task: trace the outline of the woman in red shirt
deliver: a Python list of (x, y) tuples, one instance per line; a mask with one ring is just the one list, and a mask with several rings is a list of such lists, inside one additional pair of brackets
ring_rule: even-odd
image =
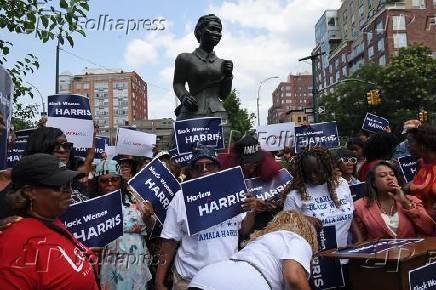
[(2, 289), (98, 289), (96, 278), (96, 271), (92, 265), (96, 265), (95, 255), (87, 248), (77, 241), (58, 218), (66, 211), (72, 202), (71, 193), (71, 182), (79, 173), (61, 166), (56, 158), (52, 155), (37, 153), (22, 158), (12, 170), (12, 182), (27, 201), (22, 209), (23, 219), (5, 229), (0, 237), (0, 280)]

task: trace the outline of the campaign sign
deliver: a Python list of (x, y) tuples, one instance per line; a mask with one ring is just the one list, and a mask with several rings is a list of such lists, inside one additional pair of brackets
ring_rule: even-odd
[(405, 182), (407, 183), (412, 181), (417, 171), (417, 159), (411, 156), (406, 156), (398, 158), (398, 161), (400, 165), (401, 170), (404, 176)]
[(217, 149), (224, 149), (224, 138), (221, 118), (213, 117), (206, 117), (204, 118), (199, 118), (180, 121), (175, 121), (174, 126), (175, 136), (177, 149), (179, 154), (188, 153), (192, 152), (192, 148), (195, 144), (199, 144), (213, 146)]
[(373, 133), (381, 132), (385, 130), (389, 126), (389, 122), (390, 121), (385, 118), (369, 113), (367, 113), (364, 119), (362, 127), (363, 130)]
[[(338, 287), (345, 287), (345, 283), (342, 270), (342, 267), (339, 259), (332, 259), (316, 255), (313, 257), (311, 265), (311, 275), (309, 281), (312, 289), (335, 289)], [(318, 239), (320, 251), (328, 250), (337, 247), (336, 234), (336, 229), (334, 225), (326, 226), (321, 229), (318, 234)]]
[(54, 95), (48, 96), (48, 117), (47, 126), (61, 129), (64, 133), (68, 141), (73, 143), (76, 148), (91, 148), (93, 144), (94, 132), (94, 125), (90, 108), (89, 99), (85, 96), (70, 94), (61, 94), (59, 95)]
[(436, 263), (430, 263), (423, 266), (413, 270), (409, 271), (409, 282), (410, 290), (436, 290)]
[(279, 170), (279, 174), (269, 181), (265, 181), (259, 178), (246, 179), (245, 182), (248, 190), (252, 195), (263, 200), (278, 200), (280, 192), (284, 190), (285, 186), (291, 182), (293, 178), (289, 172), (283, 168)]
[(168, 207), (175, 194), (181, 187), (177, 180), (174, 176), (157, 157), (149, 163), (138, 173), (134, 177), (127, 182), (137, 194), (138, 193), (144, 200), (149, 201), (152, 205), (155, 213), (160, 223), (165, 222), (166, 212)]
[(0, 170), (7, 169), (7, 160), (8, 138), (8, 134), (11, 127), (12, 107), (13, 83), (11, 78), (7, 70), (0, 66)]
[(107, 156), (107, 160), (108, 158), (109, 160), (116, 156), (117, 154), (116, 150), (116, 146), (109, 146), (107, 143), (105, 146), (105, 151)]
[(209, 228), (234, 217), (244, 211), (241, 206), (241, 202), (245, 199), (245, 194), (247, 191), (243, 176), (242, 170), (239, 166), (216, 173), (195, 179), (187, 181), (181, 184), (186, 208), (186, 213), (188, 224), (188, 234), (193, 235), (201, 231)]
[(189, 153), (179, 154), (178, 155), (177, 148), (175, 148), (170, 150), (169, 151), (171, 160), (177, 164), (181, 167), (185, 167), (189, 166), (193, 156), (192, 152)]
[(85, 245), (89, 247), (103, 247), (123, 234), (123, 220), (121, 198), (121, 192), (119, 190), (82, 202), (74, 204), (60, 218), (70, 232), (80, 241)]
[(30, 135), (35, 130), (33, 127), (32, 129), (28, 129), (20, 130), (15, 132), (16, 138), (15, 142), (11, 148), (10, 147), (8, 151), (7, 162), (7, 168), (11, 168), (20, 160), (25, 149)]
[(304, 126), (296, 127), (295, 130), (296, 145), (295, 148), (297, 153), (303, 151), (306, 147), (319, 146), (327, 149), (339, 147), (340, 145), (336, 122), (325, 122), (321, 123), (310, 124), (309, 126)]
[(349, 186), (353, 200), (353, 202), (357, 201), (358, 200), (364, 196), (365, 186), (365, 182), (360, 182), (362, 183), (354, 184)]
[(381, 240), (369, 242), (359, 246), (355, 247), (348, 247), (337, 251), (341, 253), (354, 254), (370, 254), (383, 252), (393, 248), (401, 247), (413, 243), (417, 243), (422, 241), (424, 239), (381, 239)]
[(294, 146), (295, 138), (295, 123), (289, 122), (285, 123), (274, 124), (258, 127), (256, 130), (257, 137), (259, 141), (261, 148), (265, 151), (278, 151), (283, 150), (285, 146), (292, 147)]
[[(100, 136), (96, 136), (95, 139), (95, 159), (101, 159), (101, 152), (102, 154), (105, 150), (106, 143), (107, 144), (109, 144), (109, 139), (108, 137)], [(77, 148), (75, 146), (73, 152), (74, 156), (86, 157), (87, 152), (88, 150), (88, 148)]]
[(117, 141), (116, 146), (116, 150), (117, 154), (122, 154), (136, 156), (141, 156), (152, 157), (153, 155), (152, 149), (156, 144), (156, 135), (143, 132), (131, 129), (125, 128), (118, 128)]

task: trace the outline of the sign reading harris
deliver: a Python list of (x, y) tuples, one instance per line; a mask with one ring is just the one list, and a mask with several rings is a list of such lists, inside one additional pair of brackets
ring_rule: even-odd
[(244, 211), (240, 205), (245, 198), (245, 194), (247, 190), (244, 180), (242, 171), (240, 167), (235, 167), (223, 171), (195, 179), (187, 181), (181, 184), (185, 202), (188, 227), (188, 234), (193, 235), (201, 231), (209, 228), (234, 217)]
[(126, 128), (118, 128), (117, 140), (116, 147), (116, 154), (122, 154), (136, 156), (144, 156), (152, 158), (153, 154), (152, 150), (156, 143), (156, 134), (150, 134), (132, 129)]
[(417, 159), (411, 156), (406, 156), (398, 158), (398, 161), (400, 165), (401, 170), (404, 176), (404, 178), (406, 182), (407, 183), (412, 181), (416, 173), (417, 169)]
[(289, 172), (285, 169), (280, 169), (279, 174), (269, 181), (264, 181), (259, 178), (246, 179), (245, 181), (248, 191), (258, 198), (265, 200), (279, 200), (279, 194), (285, 187), (287, 185), (291, 182), (293, 178)]
[[(100, 136), (96, 136), (95, 139), (95, 159), (101, 159), (101, 154), (105, 151), (105, 147), (108, 143), (109, 145), (109, 139), (108, 137)], [(86, 157), (87, 152), (88, 148), (78, 148), (74, 147), (74, 151), (73, 152), (74, 156)]]
[(364, 119), (362, 127), (363, 130), (373, 133), (381, 132), (385, 130), (389, 125), (389, 121), (385, 118), (369, 113), (367, 113)]
[(296, 127), (295, 130), (296, 145), (295, 148), (297, 153), (301, 152), (307, 147), (316, 146), (320, 146), (327, 149), (339, 147), (340, 144), (339, 139), (336, 122), (325, 122), (321, 123), (310, 124), (309, 126), (304, 126)]
[(118, 190), (102, 196), (82, 202), (74, 204), (69, 208), (65, 214), (60, 217), (67, 228), (75, 237), (85, 245), (89, 247), (103, 247), (123, 234), (122, 204), (121, 203), (121, 192)]
[(185, 167), (189, 166), (193, 156), (192, 152), (189, 153), (179, 154), (178, 155), (177, 148), (175, 148), (170, 150), (169, 151), (171, 160), (176, 163), (180, 166), (183, 167)]
[(436, 261), (425, 265), (416, 269), (409, 271), (409, 282), (410, 290), (436, 290)]
[(165, 221), (166, 213), (168, 207), (175, 194), (181, 187), (177, 180), (174, 176), (157, 157), (149, 163), (138, 173), (131, 179), (129, 180), (128, 184), (132, 187), (134, 191), (140, 195), (142, 199), (149, 201), (152, 205), (155, 213), (161, 225)]
[(47, 126), (61, 129), (64, 133), (68, 141), (73, 143), (76, 148), (91, 148), (93, 144), (94, 125), (90, 108), (89, 99), (85, 96), (70, 94), (61, 94), (59, 95), (54, 95), (48, 96), (48, 117)]
[(14, 145), (8, 150), (7, 165), (8, 168), (12, 168), (21, 158), (24, 151), (26, 147), (29, 137), (35, 129), (33, 127), (32, 129), (28, 129), (20, 130), (15, 132), (16, 138)]
[(256, 128), (256, 132), (261, 148), (265, 151), (278, 151), (283, 150), (285, 146), (292, 147), (294, 146), (295, 138), (295, 123), (291, 122), (286, 123), (274, 124)]
[(203, 118), (200, 118), (177, 121), (174, 124), (175, 137), (177, 149), (179, 154), (188, 153), (192, 152), (192, 148), (194, 144), (200, 143), (204, 145), (214, 146), (218, 149), (224, 149), (224, 143), (222, 123), (221, 118), (215, 117), (207, 117)]

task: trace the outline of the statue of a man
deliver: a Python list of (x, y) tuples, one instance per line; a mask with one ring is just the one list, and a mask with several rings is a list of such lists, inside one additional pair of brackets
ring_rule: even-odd
[[(183, 53), (178, 55), (175, 61), (175, 68), (173, 86), (176, 95), (182, 103), (175, 111), (177, 120), (182, 120), (207, 116), (223, 118), (223, 123), (228, 118), (222, 102), (230, 93), (232, 88), (232, 77), (233, 63), (229, 60), (223, 60), (217, 57), (214, 52), (214, 47), (220, 42), (222, 27), (220, 19), (212, 13), (199, 18), (194, 34), (199, 43), (199, 47), (191, 53)], [(189, 91), (184, 87), (187, 82)]]

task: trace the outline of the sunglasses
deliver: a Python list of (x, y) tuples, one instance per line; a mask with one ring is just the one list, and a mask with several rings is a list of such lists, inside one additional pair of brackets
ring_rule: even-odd
[(357, 159), (356, 157), (352, 157), (348, 158), (347, 157), (343, 157), (338, 160), (340, 161), (346, 163), (356, 164), (358, 160)]
[(109, 182), (113, 185), (119, 185), (121, 182), (121, 177), (119, 176), (113, 176), (109, 178), (99, 178), (99, 183), (103, 184), (104, 185), (108, 185), (109, 183)]
[(207, 169), (207, 171), (213, 171), (217, 169), (218, 169), (218, 165), (214, 162), (210, 161), (205, 161), (207, 162), (196, 162), (192, 167), (192, 169), (198, 172), (206, 171), (204, 170)]
[(66, 142), (62, 143), (56, 143), (54, 148), (54, 152), (60, 151), (61, 149), (61, 148), (65, 151), (72, 151), (73, 149), (73, 143), (69, 142)]

